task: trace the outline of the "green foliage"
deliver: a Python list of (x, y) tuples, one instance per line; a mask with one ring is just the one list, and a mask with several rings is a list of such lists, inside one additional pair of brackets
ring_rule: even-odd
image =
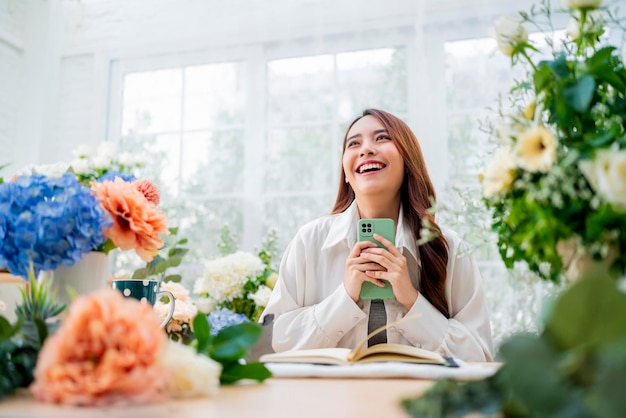
[[(626, 154), (626, 67), (619, 51), (602, 37), (610, 23), (618, 33), (623, 30), (607, 10), (576, 9), (566, 10), (579, 33), (555, 42), (551, 39), (553, 28), (550, 2), (545, 0), (539, 8), (533, 7), (530, 13), (521, 12), (521, 25), (528, 24), (545, 32), (551, 57), (540, 60), (538, 50), (528, 42), (516, 43), (512, 57), (512, 66), (523, 68), (527, 75), (509, 91), (509, 98), (516, 108), (509, 114), (500, 114), (506, 128), (506, 134), (492, 132), (497, 139), (501, 150), (506, 150), (512, 158), (512, 167), (485, 175), (499, 183), (499, 191), (486, 193), (484, 201), (493, 214), (491, 225), (498, 237), (499, 252), (507, 267), (511, 268), (518, 262), (526, 262), (531, 270), (543, 279), (559, 282), (568, 265), (564, 265), (556, 244), (573, 242), (596, 260), (604, 260), (611, 251), (618, 252), (617, 257), (607, 263), (618, 276), (626, 267), (626, 217), (623, 201), (623, 180), (605, 174), (613, 171), (618, 159), (603, 164), (598, 155), (603, 152)], [(520, 144), (535, 127), (545, 127), (547, 134), (534, 152), (528, 141), (523, 151)], [(529, 158), (537, 162), (541, 158), (551, 161), (541, 168), (531, 168), (528, 164)], [(535, 109), (530, 115), (524, 112), (530, 98)], [(541, 156), (542, 151), (555, 148), (554, 157), (547, 152)]]
[(134, 271), (132, 278), (141, 280), (155, 275), (159, 282), (164, 281), (180, 282), (183, 278), (178, 274), (167, 274), (167, 270), (172, 267), (178, 267), (181, 263), (183, 258), (190, 250), (181, 246), (188, 244), (187, 238), (179, 239), (177, 235), (179, 230), (177, 226), (169, 228), (170, 235), (164, 238), (165, 245), (159, 251), (152, 261), (148, 262), (145, 267), (140, 268)]
[(66, 309), (66, 304), (60, 304), (56, 302), (56, 291), (52, 289), (53, 277), (43, 278), (36, 280), (34, 272), (34, 268), (31, 262), (29, 269), (29, 282), (27, 287), (20, 287), (19, 290), (21, 294), (21, 303), (15, 308), (15, 312), (22, 325), (22, 331), (23, 337), (27, 340), (37, 344), (42, 345), (50, 331), (50, 327), (58, 324), (49, 322)]
[(222, 365), (222, 373), (219, 380), (223, 384), (231, 384), (243, 379), (262, 381), (272, 376), (270, 372), (262, 363), (256, 362), (247, 363), (243, 360), (248, 353), (251, 347), (261, 336), (262, 329), (261, 325), (251, 322), (243, 323), (226, 327), (220, 330), (215, 336), (211, 335), (210, 326), (205, 315), (200, 314), (194, 318), (193, 325), (195, 339), (194, 344), (198, 353), (206, 355)]
[(6, 396), (13, 393), (16, 389), (29, 386), (33, 379), (33, 371), (36, 364), (39, 346), (19, 338), (19, 333), (22, 323), (21, 319), (13, 327), (5, 317), (0, 316), (0, 400)]
[(403, 400), (403, 407), (413, 416), (446, 417), (463, 415), (472, 411), (487, 414), (501, 413), (506, 417), (626, 417), (626, 400), (622, 394), (626, 383), (626, 294), (619, 290), (614, 281), (608, 278), (588, 277), (572, 286), (560, 295), (555, 302), (540, 335), (520, 334), (509, 339), (500, 347), (499, 358), (504, 364), (495, 375), (487, 379), (465, 383), (445, 379), (439, 381), (420, 398)]

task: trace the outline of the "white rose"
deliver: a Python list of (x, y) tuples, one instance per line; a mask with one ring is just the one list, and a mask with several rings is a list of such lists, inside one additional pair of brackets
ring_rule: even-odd
[(83, 158), (79, 158), (72, 161), (70, 165), (75, 174), (83, 174), (89, 171), (89, 162), (87, 159)]
[(265, 307), (269, 301), (272, 291), (269, 287), (262, 285), (258, 289), (254, 294), (248, 296), (248, 298), (253, 300), (257, 306), (261, 307)]
[(515, 164), (510, 151), (508, 148), (499, 148), (494, 154), (493, 159), (487, 167), (484, 176), (482, 177), (483, 187), (483, 196), (486, 198), (490, 198), (499, 193), (508, 190), (515, 179)]
[(0, 302), (0, 312), (5, 311), (7, 308), (5, 302), (1, 301)]
[(626, 210), (626, 150), (607, 149), (597, 153), (594, 159), (581, 161), (579, 167), (595, 191), (608, 202), (623, 210)]
[(211, 395), (219, 392), (220, 382), (220, 377), (222, 369), (221, 364), (204, 355), (198, 354), (194, 348), (189, 346), (169, 341), (166, 347), (162, 360), (163, 366), (169, 371), (170, 377), (168, 385), (168, 393), (175, 398), (186, 398)]
[(117, 147), (115, 143), (111, 141), (105, 141), (98, 146), (97, 152), (97, 156), (100, 157), (111, 160), (112, 159), (116, 156), (117, 151)]
[(199, 298), (195, 300), (195, 304), (197, 307), (199, 312), (203, 313), (204, 314), (208, 314), (216, 309), (217, 305), (217, 301), (215, 299), (211, 298), (206, 298), (202, 297), (204, 298)]
[(37, 174), (44, 175), (51, 178), (60, 178), (64, 173), (68, 171), (69, 166), (65, 163), (59, 162), (61, 163), (48, 164), (40, 165), (36, 166), (32, 165), (25, 167), (18, 175), (30, 175)]
[[(593, 10), (587, 14), (587, 16), (583, 30), (585, 32), (597, 32), (604, 26), (605, 22), (603, 17), (601, 13), (597, 10)], [(572, 17), (569, 22), (566, 29), (566, 33), (570, 39), (575, 40), (580, 36), (581, 29), (579, 19)]]
[(136, 158), (131, 154), (129, 153), (125, 153), (121, 154), (118, 160), (119, 163), (125, 166), (131, 166), (135, 165)]
[(111, 165), (112, 161), (110, 157), (101, 155), (100, 155), (93, 157), (93, 164), (94, 168), (99, 169), (108, 169)]
[(72, 151), (74, 156), (79, 159), (88, 158), (92, 155), (92, 150), (90, 146), (82, 144), (74, 150)]
[(528, 38), (528, 33), (522, 22), (516, 19), (507, 16), (503, 16), (496, 20), (493, 29), (493, 34), (498, 46), (502, 53), (508, 56), (512, 55), (515, 47), (520, 44), (527, 42)]
[(602, 0), (564, 0), (560, 3), (566, 8), (573, 9), (595, 9), (600, 7), (602, 3)]

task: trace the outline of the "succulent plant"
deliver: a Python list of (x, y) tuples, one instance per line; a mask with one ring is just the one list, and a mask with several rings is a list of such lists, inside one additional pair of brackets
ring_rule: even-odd
[(38, 279), (35, 277), (34, 268), (31, 262), (28, 273), (29, 281), (27, 286), (20, 289), (22, 298), (21, 302), (15, 309), (18, 320), (22, 321), (22, 333), (25, 339), (42, 345), (51, 328), (55, 325), (50, 321), (66, 309), (66, 305), (57, 303), (56, 298), (56, 291), (52, 287), (53, 279), (52, 275)]

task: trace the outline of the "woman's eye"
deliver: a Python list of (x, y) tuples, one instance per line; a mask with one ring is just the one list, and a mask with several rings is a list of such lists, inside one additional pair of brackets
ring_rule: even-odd
[(391, 138), (389, 136), (385, 135), (381, 135), (377, 137), (377, 140), (390, 140)]
[(353, 146), (358, 145), (358, 142), (356, 141), (351, 141), (346, 144), (346, 148), (352, 147)]

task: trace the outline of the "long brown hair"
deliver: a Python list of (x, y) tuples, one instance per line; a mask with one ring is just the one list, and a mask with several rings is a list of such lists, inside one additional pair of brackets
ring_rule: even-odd
[[(404, 218), (416, 239), (419, 239), (423, 219), (428, 219), (438, 233), (436, 238), (418, 247), (421, 261), (419, 290), (444, 316), (449, 317), (448, 305), (445, 290), (446, 273), (448, 257), (448, 244), (435, 220), (434, 215), (426, 211), (431, 207), (430, 198), (436, 199), (434, 187), (430, 178), (418, 140), (406, 123), (388, 112), (376, 109), (367, 109), (350, 124), (344, 136), (344, 144), (342, 153), (345, 152), (345, 143), (348, 133), (353, 125), (364, 116), (371, 115), (378, 119), (383, 125), (403, 157), (405, 168), (405, 174), (401, 189), (401, 198)], [(332, 214), (343, 212), (348, 208), (355, 198), (355, 194), (350, 184), (345, 181), (345, 174), (342, 167), (340, 171), (339, 187)]]

